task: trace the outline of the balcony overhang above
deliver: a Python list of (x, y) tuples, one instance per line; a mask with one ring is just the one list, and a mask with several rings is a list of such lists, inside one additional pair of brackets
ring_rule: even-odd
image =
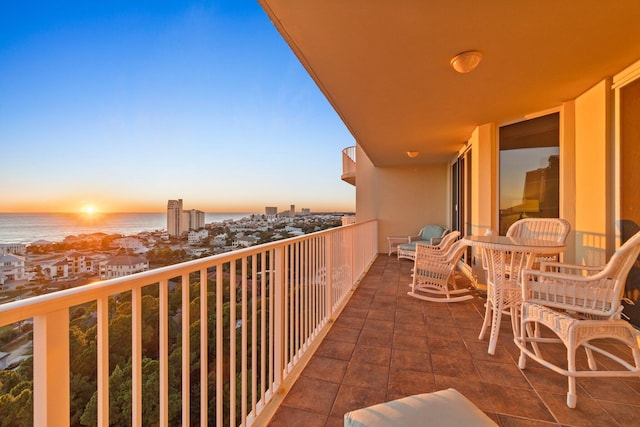
[[(446, 162), (461, 148), (479, 124), (512, 121), (533, 113), (559, 107), (564, 102), (574, 99), (600, 81), (616, 73), (640, 58), (640, 38), (637, 24), (640, 20), (640, 0), (560, 2), (552, 0), (530, 2), (507, 2), (495, 0), (463, 3), (428, 0), (385, 2), (322, 0), (259, 0), (267, 14), (344, 122), (370, 160), (377, 166)], [(454, 71), (450, 63), (455, 55), (470, 50), (482, 52), (482, 60), (473, 71), (463, 74)], [(410, 160), (404, 153), (409, 150), (420, 150), (421, 156)]]

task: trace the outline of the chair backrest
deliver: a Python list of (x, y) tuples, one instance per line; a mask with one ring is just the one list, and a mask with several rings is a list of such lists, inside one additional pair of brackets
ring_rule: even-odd
[(570, 225), (568, 221), (558, 218), (525, 218), (517, 221), (508, 228), (506, 235), (509, 237), (517, 237), (533, 239), (554, 241), (564, 243), (570, 230)]
[(426, 225), (421, 229), (420, 236), (421, 234), (421, 240), (429, 241), (433, 238), (443, 237), (448, 230), (442, 226), (436, 225)]
[(631, 269), (637, 261), (640, 254), (640, 232), (637, 232), (620, 247), (612, 256), (603, 270), (592, 277), (595, 278), (601, 278), (615, 281), (612, 291), (614, 300), (619, 302), (623, 296), (626, 279)]
[[(570, 280), (568, 276), (559, 275), (558, 280), (565, 282), (561, 294), (557, 294), (551, 299), (547, 296), (544, 304), (593, 316), (597, 318), (619, 318), (622, 310), (621, 302), (623, 295), (627, 276), (640, 254), (640, 232), (638, 232), (616, 251), (604, 268), (597, 273), (579, 280)], [(537, 290), (544, 295), (548, 294), (551, 289), (546, 288), (542, 282)]]
[(453, 231), (448, 233), (442, 238), (438, 244), (432, 245), (425, 243), (418, 242), (416, 245), (416, 257), (425, 256), (431, 257), (435, 255), (441, 256), (446, 254), (450, 248), (459, 237), (462, 234), (458, 231)]
[[(440, 257), (434, 257), (422, 252), (426, 246), (424, 245), (417, 245), (414, 272), (415, 275), (428, 274), (423, 272), (430, 271), (435, 268), (440, 269), (445, 269), (449, 271), (453, 271), (464, 253), (468, 245), (464, 240), (459, 240), (452, 243), (446, 252)], [(420, 269), (422, 273), (419, 272)]]

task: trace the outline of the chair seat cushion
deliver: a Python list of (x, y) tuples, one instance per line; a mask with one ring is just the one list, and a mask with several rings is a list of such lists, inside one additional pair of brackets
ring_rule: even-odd
[(422, 241), (413, 241), (415, 242), (407, 243), (406, 243), (398, 245), (398, 249), (408, 251), (415, 251), (416, 249), (416, 243), (420, 242), (422, 243), (426, 243)]
[(346, 413), (344, 417), (344, 427), (362, 427), (366, 426), (385, 427), (410, 426), (441, 426), (445, 427), (466, 426), (498, 426), (490, 418), (470, 401), (455, 389), (450, 388), (436, 392), (411, 396), (396, 400), (375, 405)]

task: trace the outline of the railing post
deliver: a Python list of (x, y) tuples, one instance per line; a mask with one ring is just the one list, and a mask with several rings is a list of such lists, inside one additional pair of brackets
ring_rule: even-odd
[(284, 345), (284, 312), (285, 308), (284, 303), (284, 290), (286, 274), (284, 270), (284, 256), (285, 246), (280, 246), (274, 249), (275, 258), (274, 291), (274, 348), (274, 389), (277, 390), (281, 384), (283, 375)]
[(34, 426), (69, 426), (70, 396), (69, 319), (69, 313), (67, 308), (53, 312), (33, 317), (33, 387), (34, 409), (33, 418)]
[(324, 264), (325, 272), (325, 318), (328, 322), (332, 317), (333, 311), (333, 239), (334, 234), (329, 233), (325, 235), (325, 266)]

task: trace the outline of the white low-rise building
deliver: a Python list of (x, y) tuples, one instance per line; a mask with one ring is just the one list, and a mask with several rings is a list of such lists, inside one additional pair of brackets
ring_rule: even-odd
[(145, 247), (144, 243), (141, 239), (134, 237), (124, 237), (113, 240), (111, 246), (117, 248), (126, 249), (139, 250)]
[(200, 229), (202, 230), (195, 231), (193, 230), (188, 232), (188, 243), (191, 244), (197, 244), (201, 243), (204, 239), (208, 238), (209, 234), (208, 230), (204, 229)]
[(144, 258), (135, 256), (123, 255), (119, 255), (113, 257), (107, 261), (100, 264), (100, 279), (103, 280), (126, 276), (137, 273), (149, 270), (149, 262)]
[(25, 277), (25, 261), (24, 257), (16, 255), (9, 254), (0, 256), (0, 285), (4, 285), (6, 281), (13, 280), (23, 280)]
[(7, 244), (5, 243), (0, 243), (0, 255), (10, 255), (10, 254), (22, 256), (26, 256), (26, 244), (14, 243)]

